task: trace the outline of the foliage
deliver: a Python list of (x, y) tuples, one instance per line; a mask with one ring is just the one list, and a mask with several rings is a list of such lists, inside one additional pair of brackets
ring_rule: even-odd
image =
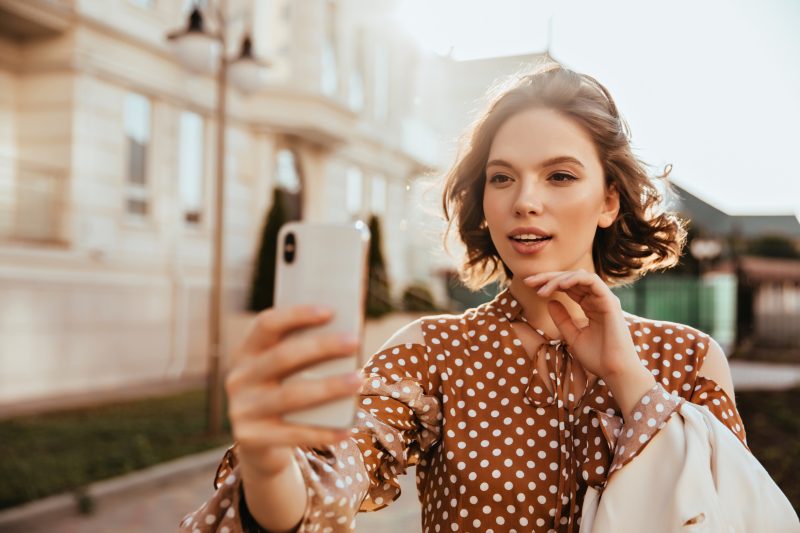
[(751, 450), (789, 499), (796, 511), (800, 510), (800, 479), (797, 475), (800, 470), (800, 397), (800, 387), (781, 391), (745, 391), (736, 393), (736, 405), (744, 423), (748, 444)]
[(749, 254), (763, 257), (786, 258), (800, 258), (800, 251), (798, 251), (791, 239), (780, 235), (766, 235), (750, 240), (747, 245), (747, 250)]
[(402, 299), (403, 305), (403, 310), (411, 312), (436, 312), (438, 309), (436, 305), (432, 294), (428, 286), (422, 283), (413, 283), (407, 287), (404, 291)]
[[(228, 434), (212, 439), (206, 435), (205, 393), (201, 390), (169, 396), (47, 414), (16, 417), (0, 421), (0, 478), (4, 480), (0, 487), (0, 509), (58, 493), (73, 491), (85, 512), (91, 511), (92, 501), (85, 501), (87, 484), (223, 445), (232, 440)], [(228, 433), (229, 426), (226, 420), (224, 427)]]
[(371, 236), (368, 258), (368, 266), (369, 270), (366, 313), (368, 317), (377, 318), (393, 311), (394, 307), (392, 302), (388, 275), (382, 250), (382, 236), (380, 222), (377, 216), (372, 215), (369, 220), (369, 228)]
[(276, 270), (276, 258), (278, 245), (277, 240), (280, 228), (287, 222), (298, 218), (297, 213), (293, 213), (287, 198), (288, 194), (280, 188), (274, 189), (272, 206), (266, 217), (261, 239), (261, 243), (254, 270), (248, 310), (256, 312), (272, 307), (274, 300), (274, 286)]

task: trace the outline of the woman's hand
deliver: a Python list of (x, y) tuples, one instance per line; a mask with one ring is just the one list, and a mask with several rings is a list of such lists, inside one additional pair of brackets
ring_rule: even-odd
[(556, 300), (549, 300), (547, 307), (552, 319), (568, 346), (570, 354), (588, 371), (602, 378), (609, 386), (625, 416), (642, 396), (655, 384), (654, 378), (641, 364), (618, 298), (598, 275), (581, 270), (558, 272), (544, 272), (525, 278), (522, 282), (529, 287), (538, 288), (537, 294), (547, 299), (556, 291), (562, 291), (580, 305), (589, 322), (584, 328), (578, 326), (563, 304)]
[(309, 306), (299, 306), (288, 309), (269, 309), (259, 314), (244, 341), (232, 354), (233, 365), (226, 378), (225, 385), (228, 401), (228, 409), (233, 435), (238, 444), (237, 460), (250, 472), (268, 477), (277, 475), (292, 463), (292, 447), (300, 445), (321, 446), (342, 440), (348, 436), (349, 431), (317, 428), (290, 424), (282, 420), (284, 414), (341, 398), (355, 395), (361, 386), (362, 378), (358, 372), (316, 380), (282, 384), (284, 378), (308, 366), (334, 358), (352, 355), (358, 344), (356, 339), (350, 339), (334, 334), (286, 338), (289, 333), (302, 328), (322, 325), (332, 317), (329, 311)]

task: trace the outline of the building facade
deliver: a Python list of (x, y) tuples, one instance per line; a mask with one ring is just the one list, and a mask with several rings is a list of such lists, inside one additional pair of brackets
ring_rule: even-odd
[[(0, 307), (0, 404), (200, 375), (205, 372), (213, 210), (215, 84), (212, 76), (189, 73), (178, 63), (165, 35), (183, 25), (192, 2), (157, 0), (0, 0)], [(422, 172), (442, 164), (437, 135), (414, 100), (423, 86), (419, 76), (427, 60), (409, 38), (390, 26), (391, 1), (323, 0), (251, 2), (228, 0), (226, 29), (233, 37), (228, 55), (235, 56), (243, 31), (252, 31), (257, 52), (273, 63), (264, 87), (251, 95), (229, 90), (226, 138), (225, 307), (232, 315), (244, 309), (263, 223), (275, 186), (302, 188), (304, 219), (340, 223), (375, 212), (383, 218), (384, 248), (394, 293), (429, 270), (423, 256), (411, 254), (411, 218), (416, 216), (413, 183)]]

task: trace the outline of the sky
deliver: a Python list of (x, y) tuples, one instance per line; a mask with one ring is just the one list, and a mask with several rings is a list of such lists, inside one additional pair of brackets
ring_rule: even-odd
[(521, 0), (402, 0), (397, 15), (401, 23), (425, 47), (441, 54), (451, 53), (455, 60), (540, 52), (549, 47), (551, 55), (571, 69), (593, 75), (608, 87), (631, 128), (635, 152), (644, 160), (660, 169), (669, 162), (673, 165), (671, 180), (729, 214), (800, 214), (800, 0), (721, 0), (653, 2), (621, 0), (586, 1), (582, 0), (543, 1)]

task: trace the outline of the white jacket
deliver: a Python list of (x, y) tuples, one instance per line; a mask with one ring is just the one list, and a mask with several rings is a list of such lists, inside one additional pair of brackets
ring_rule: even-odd
[(611, 476), (602, 492), (590, 486), (585, 496), (580, 529), (580, 533), (673, 532), (761, 532), (765, 533), (800, 532), (800, 522), (791, 504), (763, 467), (722, 422), (704, 407), (684, 401), (679, 409), (647, 445), (640, 454)]

